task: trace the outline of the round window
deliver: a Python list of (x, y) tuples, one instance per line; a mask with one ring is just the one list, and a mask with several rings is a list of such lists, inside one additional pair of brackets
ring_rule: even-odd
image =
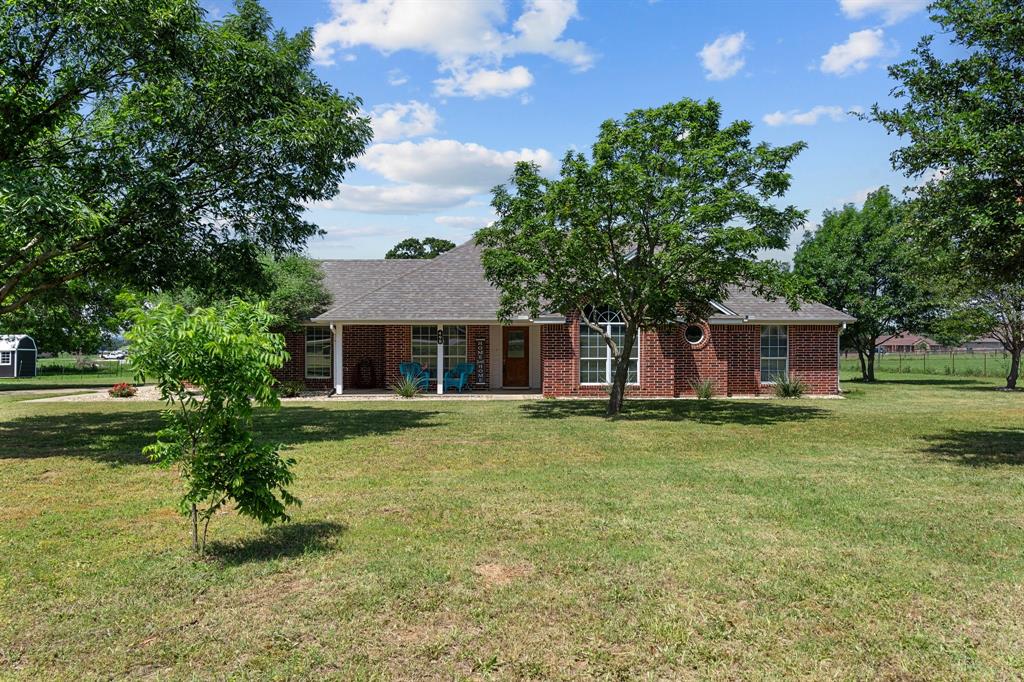
[(684, 334), (687, 341), (691, 344), (695, 345), (700, 343), (703, 341), (705, 334), (704, 328), (699, 325), (690, 325), (686, 327)]

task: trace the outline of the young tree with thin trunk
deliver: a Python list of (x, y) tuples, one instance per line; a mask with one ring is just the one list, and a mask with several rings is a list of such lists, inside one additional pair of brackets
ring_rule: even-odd
[(179, 305), (163, 303), (136, 312), (128, 336), (131, 362), (140, 381), (154, 377), (168, 408), (164, 413), (165, 427), (157, 435), (157, 441), (143, 450), (152, 460), (166, 467), (176, 466), (187, 487), (179, 509), (190, 518), (193, 549), (201, 554), (205, 553), (208, 526), (214, 514), (232, 500), (240, 513), (267, 525), (289, 519), (285, 506), (300, 503), (286, 488), (293, 482), (291, 467), (296, 461), (281, 456), (277, 445), (258, 442), (253, 433), (253, 405), (279, 406), (272, 369), (280, 367), (287, 358), (283, 337), (268, 330), (276, 319), (263, 305), (236, 301), (190, 311)]
[[(546, 309), (574, 317), (601, 335), (616, 362), (607, 411), (612, 416), (622, 410), (632, 350), (640, 330), (707, 318), (713, 301), (724, 300), (728, 285), (743, 284), (764, 295), (791, 293), (782, 263), (756, 258), (762, 250), (785, 248), (790, 231), (803, 221), (805, 213), (792, 206), (778, 207), (774, 202), (790, 188), (789, 164), (805, 145), (800, 142), (780, 147), (750, 142), (751, 123), (740, 121), (722, 125), (720, 104), (686, 99), (657, 108), (634, 110), (623, 119), (604, 121), (589, 156), (571, 151), (564, 157), (558, 180), (545, 179), (536, 164), (518, 163), (509, 186), (495, 187), (492, 203), (499, 219), (477, 233), (487, 278), (501, 291), (500, 315), (506, 320), (524, 312), (536, 316)], [(612, 308), (625, 325), (620, 339), (592, 317), (596, 310)]]
[(904, 231), (905, 205), (893, 197), (886, 186), (868, 195), (861, 210), (849, 203), (837, 211), (826, 211), (821, 226), (815, 231), (806, 233), (794, 257), (794, 272), (813, 283), (817, 289), (815, 298), (856, 318), (843, 332), (842, 343), (857, 350), (863, 381), (875, 381), (875, 361), (877, 340), (920, 327), (933, 307), (930, 296), (922, 288), (917, 277), (918, 258)]

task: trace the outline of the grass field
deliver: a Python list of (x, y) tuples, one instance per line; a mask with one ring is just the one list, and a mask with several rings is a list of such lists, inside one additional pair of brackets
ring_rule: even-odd
[(129, 365), (94, 357), (87, 358), (87, 367), (81, 368), (75, 366), (75, 360), (69, 356), (55, 358), (40, 358), (37, 376), (12, 379), (8, 378), (0, 378), (0, 393), (7, 391), (28, 390), (32, 391), (56, 388), (98, 388), (109, 387), (116, 383), (133, 381), (133, 375)]
[[(876, 371), (895, 373), (1005, 378), (1009, 370), (1010, 358), (1009, 353), (999, 352), (976, 353), (957, 352), (955, 353), (892, 353), (876, 356)], [(849, 356), (841, 359), (841, 369), (859, 377), (859, 362), (855, 353), (849, 353)]]
[(213, 558), (195, 562), (188, 552), (186, 522), (172, 510), (178, 488), (173, 473), (147, 464), (137, 453), (160, 423), (156, 404), (26, 402), (17, 392), (0, 395), (0, 677), (47, 678), (547, 678), (1020, 678), (1024, 671), (1024, 396), (992, 390), (999, 380), (887, 374), (878, 385), (847, 384), (846, 400), (632, 402), (622, 419), (605, 420), (600, 402), (297, 402), (259, 418), (259, 426), (298, 459), (296, 493), (304, 500), (292, 523), (267, 532), (229, 512), (212, 524)]

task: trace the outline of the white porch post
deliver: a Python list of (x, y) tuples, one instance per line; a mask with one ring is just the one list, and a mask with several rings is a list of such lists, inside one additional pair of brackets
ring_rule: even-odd
[(333, 341), (334, 345), (332, 374), (334, 378), (335, 393), (339, 395), (343, 394), (343, 325), (339, 323), (332, 326), (334, 333)]
[(444, 359), (443, 325), (439, 324), (437, 327), (438, 340), (437, 349), (437, 394), (444, 395), (443, 381), (444, 369), (443, 365)]

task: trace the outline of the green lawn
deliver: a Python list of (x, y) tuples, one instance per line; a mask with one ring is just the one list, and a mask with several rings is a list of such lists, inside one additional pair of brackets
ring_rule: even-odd
[(0, 677), (65, 678), (529, 678), (1019, 678), (1024, 666), (1024, 395), (994, 391), (1000, 380), (886, 374), (878, 385), (847, 384), (847, 400), (632, 402), (619, 420), (602, 419), (600, 402), (295, 402), (259, 422), (298, 459), (296, 493), (305, 501), (290, 524), (268, 532), (227, 512), (211, 525), (214, 558), (198, 563), (188, 554), (186, 522), (172, 511), (178, 487), (173, 473), (146, 464), (137, 453), (160, 423), (155, 404), (33, 403), (9, 392), (0, 399)]

